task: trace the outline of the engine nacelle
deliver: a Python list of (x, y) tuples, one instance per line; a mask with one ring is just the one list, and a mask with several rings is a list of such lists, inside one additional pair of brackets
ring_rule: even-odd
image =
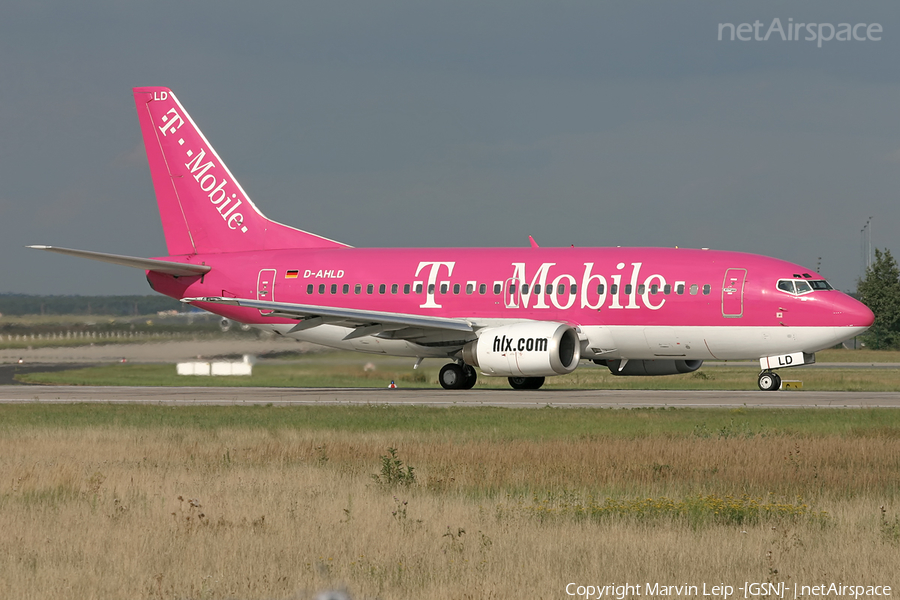
[(465, 345), (463, 349), (463, 359), (466, 363), (479, 368), (483, 374), (490, 376), (524, 377), (541, 377), (568, 374), (576, 368), (580, 359), (580, 342), (577, 332), (568, 325), (556, 322), (529, 322), (482, 329), (478, 339)]
[(621, 370), (619, 370), (622, 360), (595, 360), (595, 364), (606, 365), (612, 374), (620, 376), (645, 376), (668, 375), (694, 372), (701, 367), (703, 360), (685, 360), (664, 359), (660, 360), (629, 360)]

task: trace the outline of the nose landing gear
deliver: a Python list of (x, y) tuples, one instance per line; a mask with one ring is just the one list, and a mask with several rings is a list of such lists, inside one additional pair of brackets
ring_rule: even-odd
[(758, 385), (760, 390), (765, 391), (780, 390), (782, 381), (779, 375), (773, 370), (783, 368), (814, 364), (816, 360), (814, 353), (800, 352), (796, 352), (788, 354), (768, 356), (760, 358), (760, 367), (762, 370), (758, 378)]
[(779, 375), (772, 371), (762, 371), (758, 378), (758, 385), (760, 390), (765, 391), (774, 391), (780, 389), (781, 383), (781, 379)]

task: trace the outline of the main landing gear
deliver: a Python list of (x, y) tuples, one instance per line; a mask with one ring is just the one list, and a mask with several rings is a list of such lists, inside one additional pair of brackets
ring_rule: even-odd
[[(473, 367), (464, 363), (460, 364), (456, 363), (449, 363), (442, 367), (439, 374), (439, 383), (444, 389), (463, 390), (471, 389), (475, 384), (477, 380), (477, 373)], [(509, 377), (508, 382), (513, 389), (520, 390), (534, 390), (539, 389), (545, 382), (545, 377)]]
[(539, 389), (545, 382), (545, 377), (509, 377), (508, 382), (513, 389), (520, 390), (534, 390)]
[(762, 371), (758, 378), (758, 385), (761, 391), (774, 391), (780, 389), (781, 383), (781, 379), (779, 375), (772, 371)]
[(449, 363), (440, 369), (439, 378), (439, 382), (444, 389), (471, 389), (475, 384), (477, 380), (477, 374), (474, 368), (466, 364)]

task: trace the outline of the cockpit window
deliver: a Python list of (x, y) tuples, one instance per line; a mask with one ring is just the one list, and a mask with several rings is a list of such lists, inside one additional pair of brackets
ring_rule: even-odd
[(821, 280), (796, 280), (782, 279), (777, 282), (777, 288), (782, 291), (795, 295), (803, 295), (814, 291), (827, 290), (832, 290), (833, 288), (827, 281)]
[(795, 295), (794, 282), (790, 280), (779, 280), (777, 284), (778, 289)]

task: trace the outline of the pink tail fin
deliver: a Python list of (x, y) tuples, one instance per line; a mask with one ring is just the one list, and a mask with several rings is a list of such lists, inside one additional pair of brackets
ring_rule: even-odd
[(163, 87), (134, 88), (134, 96), (169, 254), (174, 255), (291, 248), (343, 247), (347, 245), (269, 220), (259, 211), (170, 90)]

